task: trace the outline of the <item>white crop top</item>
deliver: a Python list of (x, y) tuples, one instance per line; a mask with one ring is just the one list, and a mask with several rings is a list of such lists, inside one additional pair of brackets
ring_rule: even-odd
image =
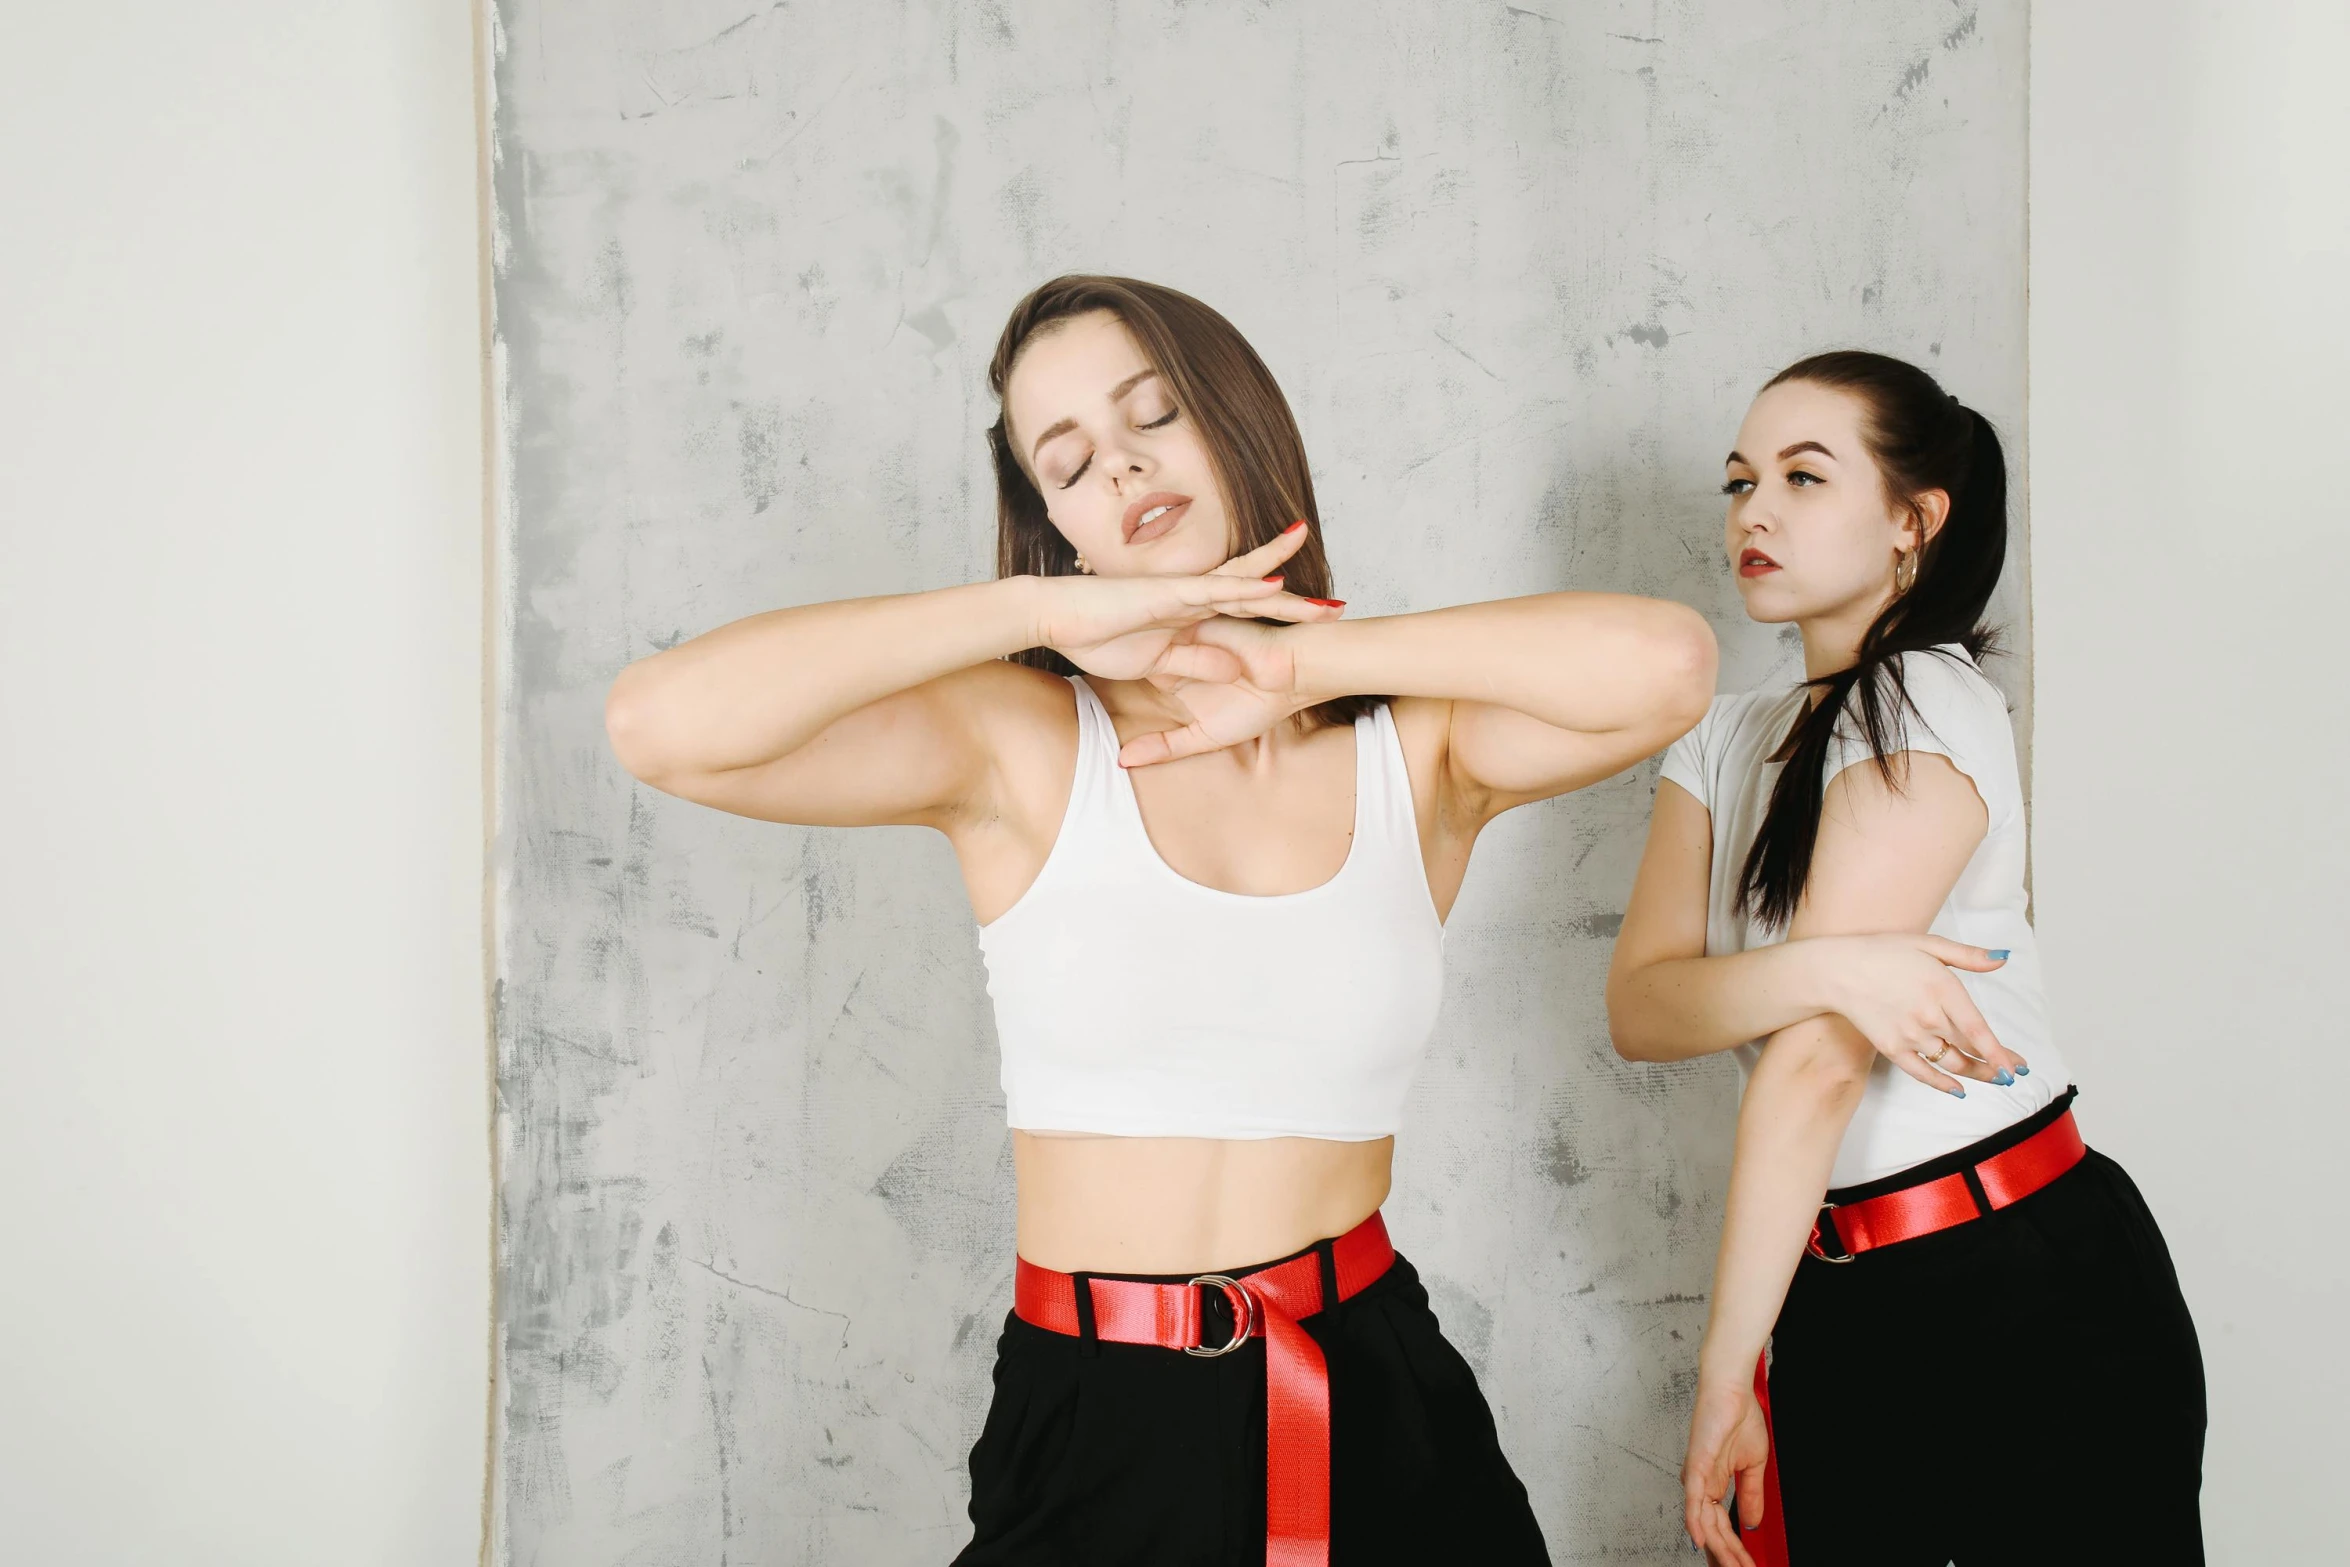
[(1403, 752), (1388, 709), (1355, 720), (1355, 823), (1348, 859), (1330, 881), (1293, 895), (1251, 896), (1210, 888), (1175, 873), (1149, 842), (1110, 716), (1083, 678), (1072, 678), (1079, 727), (1075, 774), (1059, 834), (1037, 878), (1011, 909), (979, 929), (1000, 1043), (1008, 1122), (1013, 1128), (1117, 1135), (1257, 1139), (1284, 1136), (1370, 1141), (1396, 1132), (1406, 1092), (1433, 1029), (1441, 996), (1443, 930), (1428, 888)]
[[(1963, 1100), (1926, 1086), (1877, 1058), (1832, 1170), (1831, 1189), (1869, 1182), (1954, 1151), (2030, 1116), (2064, 1092), (2069, 1076), (2049, 1031), (2025, 886), (2027, 828), (2011, 726), (2002, 695), (1957, 645), (1902, 655), (1902, 676), (1915, 711), (1904, 711), (1907, 750), (1944, 756), (1971, 781), (1988, 809), (1987, 831), (1930, 927), (1931, 934), (2011, 954), (2005, 965), (1989, 974), (1954, 971), (2001, 1042), (2027, 1059), (2032, 1070), (2011, 1088), (1969, 1081)], [(1702, 722), (1668, 750), (1661, 775), (1689, 791), (1711, 814), (1712, 850), (1706, 950), (1711, 956), (1777, 943), (1784, 934), (1749, 921), (1736, 905), (1740, 874), (1783, 764), (1768, 760), (1784, 743), (1805, 698), (1805, 686), (1718, 697)], [(1822, 788), (1848, 767), (1872, 757), (1849, 706), (1831, 740)], [(1759, 1040), (1736, 1049), (1749, 1075), (1761, 1052)]]

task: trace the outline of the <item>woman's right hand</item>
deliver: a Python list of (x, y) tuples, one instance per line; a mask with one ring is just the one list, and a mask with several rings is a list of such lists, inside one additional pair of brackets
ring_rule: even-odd
[(1953, 970), (1992, 972), (2001, 967), (2007, 955), (1929, 935), (1816, 936), (1837, 1015), (1841, 1015), (1898, 1069), (1942, 1093), (1963, 1093), (1957, 1076), (2007, 1086), (2030, 1069), (2024, 1060), (2001, 1045)]
[(1206, 576), (1057, 576), (1040, 579), (1044, 602), (1038, 643), (1057, 651), (1087, 673), (1116, 681), (1156, 676), (1225, 682), (1237, 677), (1240, 665), (1226, 650), (1192, 642), (1181, 634), (1186, 628), (1220, 615), (1304, 622), (1337, 618), (1339, 609), (1285, 592), (1276, 571), (1307, 540), (1306, 524), (1300, 523), (1261, 547), (1236, 557)]

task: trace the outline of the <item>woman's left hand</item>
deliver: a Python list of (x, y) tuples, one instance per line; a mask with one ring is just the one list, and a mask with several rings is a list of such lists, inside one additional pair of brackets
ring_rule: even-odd
[[(1753, 1559), (1738, 1538), (1738, 1528), (1753, 1529), (1763, 1521), (1765, 1465), (1769, 1456), (1769, 1428), (1750, 1384), (1709, 1385), (1701, 1378), (1682, 1475), (1685, 1494), (1685, 1523), (1692, 1542), (1708, 1553), (1709, 1561), (1740, 1567), (1754, 1567)], [(1724, 1503), (1735, 1482), (1737, 1527)]]
[(1130, 769), (1226, 748), (1259, 737), (1299, 710), (1293, 647), (1284, 627), (1219, 615), (1182, 632), (1167, 662), (1185, 670), (1183, 676), (1152, 675), (1152, 682), (1173, 696), (1193, 716), (1193, 723), (1177, 729), (1136, 737), (1121, 748), (1118, 761)]

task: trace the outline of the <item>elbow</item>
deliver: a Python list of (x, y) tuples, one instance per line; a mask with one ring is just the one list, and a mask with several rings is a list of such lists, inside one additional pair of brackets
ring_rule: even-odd
[(1609, 1023), (1610, 1042), (1619, 1058), (1629, 1062), (1653, 1063), (1665, 1058), (1642, 1038), (1617, 1020), (1611, 1015)]
[(1655, 1062), (1666, 1058), (1651, 1042), (1646, 1032), (1639, 1027), (1638, 1011), (1622, 982), (1611, 975), (1606, 991), (1605, 1007), (1609, 1040), (1620, 1059), (1637, 1062)]
[(1823, 1117), (1845, 1117), (1857, 1106), (1868, 1080), (1874, 1055), (1864, 1044), (1858, 1054), (1839, 1039), (1805, 1040), (1791, 1058), (1782, 1062), (1793, 1093), (1806, 1110)]
[(607, 693), (604, 715), (607, 741), (615, 757), (628, 774), (658, 788), (661, 778), (669, 769), (660, 744), (654, 717), (655, 703), (647, 690), (641, 662), (625, 668)]
[(1659, 705), (1672, 718), (1675, 739), (1704, 717), (1714, 697), (1719, 653), (1714, 635), (1704, 617), (1685, 605), (1669, 604), (1658, 633), (1657, 667), (1663, 688)]

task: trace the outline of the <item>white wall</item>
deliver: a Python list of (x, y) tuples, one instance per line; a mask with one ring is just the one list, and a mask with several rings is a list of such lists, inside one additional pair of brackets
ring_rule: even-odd
[(2338, 1559), (2350, 1359), (2339, 1340), (2350, 1314), (2341, 1201), (2349, 1172), (2350, 1034), (2335, 980), (2350, 948), (2350, 854), (2338, 630), (2349, 511), (2350, 104), (2336, 72), (2350, 49), (2350, 9), (2335, 1), (2052, 3), (2033, 8), (2031, 459), (2037, 639), (2036, 833), (2038, 915), (2059, 1025), (2085, 1088), (2081, 1112), (2089, 1137), (2132, 1169), (2164, 1224), (2201, 1332), (2212, 1398), (2205, 1515), (2215, 1563), (2264, 1564)]
[(9, 5), (0, 16), (0, 517), (0, 1192), (0, 1555), (20, 1563), (465, 1563), (476, 1557), (485, 1434), (490, 1219), (481, 904), (481, 503), (471, 24), (464, 0), (254, 0), (193, 6), (133, 0), (108, 7)]

